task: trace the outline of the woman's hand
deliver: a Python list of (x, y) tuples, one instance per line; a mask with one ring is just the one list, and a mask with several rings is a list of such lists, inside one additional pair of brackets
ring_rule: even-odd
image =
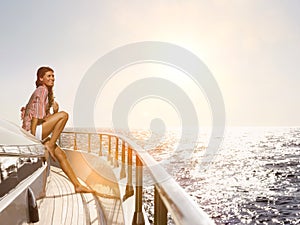
[(53, 108), (53, 113), (57, 113), (59, 109), (59, 106), (57, 102), (55, 101), (54, 101), (52, 106)]

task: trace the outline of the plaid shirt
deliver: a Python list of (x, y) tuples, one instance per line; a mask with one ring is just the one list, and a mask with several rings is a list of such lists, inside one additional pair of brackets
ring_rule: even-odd
[(32, 118), (43, 119), (47, 116), (46, 113), (47, 106), (48, 102), (48, 90), (46, 86), (42, 85), (36, 88), (36, 89), (31, 96), (29, 101), (26, 107), (22, 107), (21, 110), (22, 114), (21, 115), (23, 122), (22, 128), (28, 131), (30, 131)]

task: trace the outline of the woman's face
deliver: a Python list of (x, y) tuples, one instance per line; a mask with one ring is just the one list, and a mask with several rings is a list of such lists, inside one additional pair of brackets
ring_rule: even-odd
[(50, 87), (54, 86), (54, 80), (55, 82), (54, 73), (51, 71), (47, 71), (49, 72), (46, 72), (44, 76), (41, 78), (40, 79), (42, 83), (42, 84), (47, 86)]

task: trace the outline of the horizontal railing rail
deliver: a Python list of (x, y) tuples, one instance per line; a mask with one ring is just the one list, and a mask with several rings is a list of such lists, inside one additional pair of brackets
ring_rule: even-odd
[[(135, 212), (132, 220), (132, 224), (145, 224), (142, 208), (143, 204), (143, 168), (147, 168), (153, 180), (154, 192), (154, 224), (161, 225), (166, 225), (168, 222), (168, 213), (170, 213), (175, 224), (189, 225), (194, 224), (215, 224), (209, 217), (190, 197), (166, 171), (166, 170), (153, 159), (151, 155), (134, 142), (125, 136), (120, 134), (115, 134), (107, 132), (96, 133), (86, 132), (64, 131), (60, 137), (59, 141), (61, 146), (62, 142), (62, 135), (73, 135), (73, 149), (78, 151), (78, 135), (87, 135), (87, 152), (95, 152), (92, 149), (91, 136), (99, 136), (99, 143), (98, 156), (104, 156), (103, 149), (103, 141), (105, 136), (107, 139), (107, 160), (111, 163), (112, 167), (119, 167), (119, 161), (122, 161), (122, 166), (120, 174), (120, 178), (125, 178), (125, 163), (127, 166), (127, 172), (128, 174), (125, 194), (123, 200), (132, 195), (134, 191), (132, 180), (132, 176), (133, 156), (135, 156), (135, 176), (136, 180), (135, 185)], [(112, 139), (116, 139), (114, 141), (114, 149), (112, 143)], [(127, 156), (127, 165), (126, 162), (126, 154)], [(119, 160), (119, 156), (122, 158)]]
[(41, 144), (35, 144), (31, 145), (0, 145), (0, 156), (13, 157), (43, 157), (45, 154), (45, 147)]

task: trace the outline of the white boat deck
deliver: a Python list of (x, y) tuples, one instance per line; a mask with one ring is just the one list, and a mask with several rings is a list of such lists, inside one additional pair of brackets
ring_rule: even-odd
[[(123, 224), (123, 215), (119, 199), (112, 199), (100, 197), (92, 194), (81, 194), (75, 193), (74, 188), (72, 184), (63, 172), (62, 170), (56, 167), (51, 167), (51, 171), (48, 180), (46, 191), (46, 196), (38, 201), (39, 213), (40, 222), (34, 224), (43, 225), (81, 225), (90, 224), (94, 225), (99, 224)], [(104, 217), (104, 212), (108, 216)]]

